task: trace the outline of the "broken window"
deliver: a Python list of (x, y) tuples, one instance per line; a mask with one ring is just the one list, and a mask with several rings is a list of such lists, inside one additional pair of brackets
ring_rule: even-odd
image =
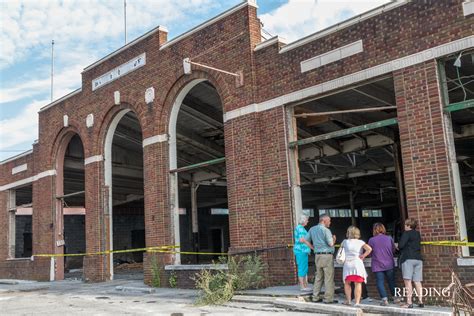
[[(456, 208), (459, 224), (461, 239), (466, 239), (469, 241), (474, 241), (474, 51), (462, 51), (439, 61), (439, 65), (441, 85), (445, 108), (444, 109), (446, 117), (448, 140), (448, 147), (451, 164), (452, 177), (455, 190)], [(474, 247), (471, 248), (463, 247), (463, 255), (467, 256), (474, 255)]]
[(290, 109), (293, 119), (293, 140), (290, 144), (294, 155), (293, 167), (294, 171), (293, 182), (297, 184), (294, 197), (300, 200), (302, 209), (311, 209), (318, 210), (310, 222), (309, 227), (318, 223), (317, 215), (328, 214), (333, 218), (331, 228), (338, 241), (344, 240), (348, 226), (355, 225), (361, 229), (362, 239), (367, 240), (372, 236), (372, 227), (375, 222), (384, 222), (388, 232), (397, 240), (400, 234), (401, 221), (406, 211), (399, 149), (400, 144), (396, 116), (395, 96), (392, 77), (387, 77), (299, 104)]
[(24, 258), (31, 257), (32, 253), (32, 214), (33, 210), (32, 205), (32, 184), (26, 186), (10, 190), (9, 191), (9, 258)]

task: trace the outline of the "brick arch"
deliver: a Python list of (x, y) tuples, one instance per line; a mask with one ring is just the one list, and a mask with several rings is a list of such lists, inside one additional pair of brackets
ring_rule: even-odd
[(69, 142), (73, 136), (77, 134), (80, 138), (83, 147), (84, 157), (86, 159), (86, 149), (88, 148), (87, 137), (82, 136), (81, 130), (77, 127), (73, 125), (69, 124), (69, 126), (63, 128), (57, 133), (54, 142), (53, 140), (53, 145), (50, 149), (50, 153), (47, 157), (51, 157), (50, 164), (53, 169), (56, 169), (58, 161), (58, 158), (63, 157), (68, 146)]
[(157, 112), (154, 122), (158, 122), (157, 134), (161, 134), (168, 133), (168, 129), (171, 113), (176, 100), (184, 88), (185, 88), (193, 81), (199, 79), (210, 82), (216, 90), (220, 98), (224, 114), (226, 106), (230, 101), (230, 95), (229, 86), (222, 74), (213, 72), (212, 74), (201, 70), (195, 70), (189, 75), (182, 75), (174, 82), (164, 98), (162, 110)]
[[(219, 95), (222, 107), (223, 113), (225, 113), (226, 104), (229, 104), (230, 96), (228, 86), (224, 80), (219, 74), (215, 77), (203, 71), (196, 71), (189, 75), (181, 76), (172, 86), (165, 99), (164, 106), (158, 117), (159, 127), (160, 134), (167, 133), (169, 137), (165, 152), (167, 151), (168, 169), (175, 169), (177, 166), (177, 138), (176, 134), (178, 114), (181, 103), (192, 88), (202, 82), (208, 81), (213, 85)], [(172, 204), (171, 217), (174, 240), (174, 244), (180, 244), (180, 233), (178, 209), (179, 203), (178, 190), (178, 180), (177, 173), (169, 174), (168, 185), (168, 196), (171, 206)], [(179, 264), (181, 259), (179, 252), (174, 257), (175, 264)]]
[[(125, 101), (118, 105), (112, 106), (106, 113), (100, 123), (99, 132), (97, 138), (94, 142), (94, 149), (95, 155), (103, 155), (106, 153), (104, 151), (106, 139), (107, 134), (113, 121), (118, 114), (124, 110), (129, 110), (135, 114), (139, 122), (142, 133), (142, 138), (144, 138), (144, 126), (146, 126), (146, 119), (144, 111), (139, 109), (141, 108), (127, 101)], [(124, 98), (121, 96), (122, 100)]]
[[(86, 143), (84, 142), (87, 138), (81, 135), (80, 129), (73, 125), (61, 129), (57, 134), (52, 146), (50, 155), (51, 159), (51, 163), (56, 171), (56, 175), (54, 178), (55, 183), (53, 191), (53, 196), (60, 196), (64, 194), (64, 165), (66, 150), (72, 138), (77, 134), (80, 138), (83, 149), (84, 160), (86, 153)], [(54, 212), (54, 220), (53, 249), (54, 249), (53, 253), (58, 254), (64, 254), (64, 247), (57, 244), (57, 241), (64, 240), (63, 229), (64, 231), (63, 210), (62, 200), (54, 198), (53, 206)], [(56, 267), (54, 274), (54, 280), (60, 280), (64, 279), (64, 260), (59, 260), (55, 263)]]

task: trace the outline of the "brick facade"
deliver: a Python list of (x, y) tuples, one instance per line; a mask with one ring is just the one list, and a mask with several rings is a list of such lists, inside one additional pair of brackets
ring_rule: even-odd
[[(57, 168), (58, 155), (67, 145), (66, 136), (76, 132), (84, 145), (84, 158), (98, 156), (103, 158), (85, 165), (85, 218), (86, 252), (109, 251), (109, 232), (108, 189), (105, 184), (105, 163), (103, 159), (106, 135), (112, 121), (121, 110), (129, 109), (135, 113), (140, 123), (144, 139), (167, 133), (172, 107), (179, 93), (194, 79), (207, 79), (219, 93), (225, 113), (260, 102), (270, 100), (393, 60), (472, 35), (473, 18), (463, 16), (462, 1), (413, 1), (328, 34), (283, 53), (278, 51), (284, 46), (280, 42), (254, 51), (255, 46), (261, 42), (257, 9), (252, 5), (241, 5), (229, 14), (168, 45), (166, 31), (160, 29), (82, 72), (82, 90), (39, 112), (39, 139), (31, 154), (0, 164), (0, 185), (4, 186)], [(284, 105), (231, 118), (224, 123), (230, 236), (230, 253), (291, 244), (294, 219), (288, 156), (288, 126)], [(395, 84), (408, 213), (419, 220), (422, 237), (431, 240), (459, 240), (454, 213), (454, 201), (444, 129), (439, 83), (435, 58), (391, 73)], [(169, 146), (165, 140), (147, 145), (143, 150), (145, 193), (144, 192), (146, 246), (170, 245), (174, 243), (173, 219), (170, 208)], [(63, 247), (55, 245), (56, 175), (49, 175), (33, 181), (33, 253), (61, 253)], [(7, 249), (8, 239), (7, 190), (2, 190), (0, 197), (0, 278), (22, 278), (50, 280), (50, 260), (46, 258), (9, 260)], [(455, 265), (453, 258), (459, 256), (459, 249), (426, 247), (426, 284), (444, 286), (448, 280), (447, 266)], [(268, 284), (290, 284), (295, 282), (294, 260), (290, 250), (266, 252), (263, 257), (268, 264), (267, 277)], [(300, 62), (360, 39), (364, 41), (364, 52), (304, 73), (300, 72)], [(145, 52), (146, 65), (96, 90), (91, 89), (92, 80)], [(84, 259), (84, 278), (89, 281), (104, 281), (110, 277), (108, 255), (89, 256)], [(182, 60), (188, 56), (196, 61), (230, 71), (243, 71), (244, 85), (236, 88), (235, 78), (214, 71), (194, 70), (191, 75), (183, 75)], [(144, 254), (145, 283), (151, 280), (151, 254)], [(173, 256), (169, 254), (156, 254), (160, 265), (173, 264)], [(155, 87), (155, 100), (146, 105), (144, 94), (147, 87)], [(28, 170), (12, 175), (10, 169), (27, 162)], [(461, 275), (467, 278), (474, 273), (474, 267), (463, 267)], [(86, 128), (86, 116), (94, 114), (94, 125)], [(120, 105), (114, 105), (114, 91), (120, 91)], [(63, 127), (63, 115), (69, 115), (69, 128)]]

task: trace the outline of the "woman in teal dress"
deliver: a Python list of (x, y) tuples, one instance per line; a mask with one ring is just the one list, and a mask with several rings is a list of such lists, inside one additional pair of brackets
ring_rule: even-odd
[(306, 229), (304, 228), (308, 223), (308, 216), (304, 215), (301, 215), (298, 224), (295, 228), (294, 233), (294, 245), (293, 250), (296, 260), (300, 290), (303, 291), (311, 291), (312, 289), (308, 287), (308, 256), (311, 250), (309, 246), (304, 243), (300, 242), (300, 238), (305, 237), (307, 233)]

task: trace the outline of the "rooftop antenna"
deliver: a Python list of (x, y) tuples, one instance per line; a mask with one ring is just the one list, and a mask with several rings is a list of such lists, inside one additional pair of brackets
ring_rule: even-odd
[(54, 38), (51, 43), (51, 103), (53, 100), (53, 92), (54, 74)]
[(127, 43), (127, 31), (126, 14), (126, 0), (124, 0), (124, 30), (125, 46)]

